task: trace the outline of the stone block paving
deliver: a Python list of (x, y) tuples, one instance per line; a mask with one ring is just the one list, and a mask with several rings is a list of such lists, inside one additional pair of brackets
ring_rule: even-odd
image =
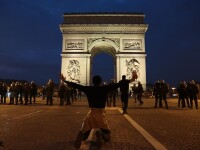
[[(87, 103), (86, 98), (75, 102), (70, 106), (59, 106), (59, 102), (55, 99), (53, 106), (46, 106), (44, 100), (39, 99), (36, 104), (26, 106), (20, 105), (0, 105), (0, 142), (2, 139), (4, 147), (0, 145), (0, 150), (68, 150), (74, 150), (74, 141), (81, 127), (82, 122), (89, 109)], [(177, 108), (177, 101), (169, 100), (169, 111), (164, 108), (158, 109), (153, 108), (154, 100), (146, 100), (143, 106), (139, 106), (130, 98), (129, 104), (128, 115), (132, 117), (138, 123), (148, 131), (152, 135), (158, 139), (170, 149), (175, 149), (178, 147), (184, 149), (198, 149), (199, 147), (198, 141), (199, 137), (199, 110), (195, 109), (191, 110), (187, 108)], [(111, 142), (103, 142), (101, 150), (153, 150), (154, 148), (126, 119), (119, 111), (121, 105), (120, 100), (117, 100), (117, 108), (112, 107), (106, 109), (108, 123), (111, 129)], [(95, 145), (95, 136), (93, 135), (94, 141), (87, 141), (89, 147), (85, 149), (94, 150), (98, 148)], [(187, 144), (182, 143), (183, 139), (189, 139), (192, 137), (193, 140), (188, 140)], [(180, 123), (184, 125), (184, 129), (179, 128)], [(176, 138), (181, 133), (182, 137)], [(177, 142), (172, 143), (176, 139)], [(177, 120), (181, 118), (184, 120)], [(170, 127), (171, 123), (174, 125)]]
[[(53, 106), (46, 106), (44, 100), (39, 99), (36, 104), (26, 106), (22, 105), (1, 105), (0, 108), (1, 115), (0, 122), (0, 134), (1, 132), (0, 140), (3, 141), (3, 146), (0, 147), (0, 150), (54, 150), (66, 150), (74, 149), (74, 141), (81, 127), (82, 122), (89, 109), (87, 105), (87, 101), (84, 99), (81, 101), (74, 102), (71, 106), (59, 106), (58, 101), (55, 101)], [(153, 149), (153, 147), (136, 131), (117, 109), (109, 108), (106, 110), (108, 122), (112, 132), (112, 138), (110, 142), (103, 142), (101, 150), (109, 150), (113, 149), (120, 150), (129, 150)], [(97, 149), (97, 148), (92, 140), (88, 144), (90, 145), (89, 150)], [(120, 104), (117, 105), (120, 107)], [(95, 136), (92, 137), (95, 139)]]
[(106, 111), (107, 115), (108, 123), (111, 129), (112, 135), (111, 133), (112, 140), (111, 138), (111, 142), (104, 142), (102, 148), (102, 150), (110, 150), (114, 149), (119, 150), (144, 150), (149, 149), (147, 150), (152, 150), (154, 149), (148, 141), (134, 128), (131, 125), (123, 116), (118, 110), (112, 109), (114, 110), (108, 110)]

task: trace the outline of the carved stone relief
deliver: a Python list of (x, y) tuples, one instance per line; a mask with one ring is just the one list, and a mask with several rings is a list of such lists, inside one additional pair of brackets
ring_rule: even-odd
[(69, 60), (69, 64), (67, 70), (68, 76), (69, 76), (71, 81), (73, 82), (77, 82), (80, 83), (80, 74), (81, 76), (80, 71), (80, 65), (78, 60), (76, 60), (72, 59), (74, 60)]
[(118, 38), (107, 38), (104, 37), (100, 38), (88, 38), (87, 43), (87, 44), (88, 49), (94, 42), (98, 42), (98, 43), (102, 41), (115, 44), (118, 48), (119, 50), (120, 43), (120, 39)]
[(127, 79), (130, 79), (132, 76), (132, 72), (135, 71), (136, 71), (136, 72), (138, 76), (139, 79), (140, 77), (140, 64), (136, 59), (132, 59), (129, 61), (126, 60), (126, 67), (127, 67), (126, 71), (126, 75)]

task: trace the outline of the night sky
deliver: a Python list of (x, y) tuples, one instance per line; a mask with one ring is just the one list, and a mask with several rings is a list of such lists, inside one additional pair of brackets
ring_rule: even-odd
[[(145, 13), (145, 23), (150, 25), (146, 35), (146, 49), (147, 57), (146, 61), (147, 73), (147, 83), (153, 83), (157, 80), (163, 79), (168, 83), (175, 86), (179, 81), (184, 80), (188, 81), (193, 79), (199, 81), (200, 81), (200, 0), (0, 0), (0, 78), (7, 79), (23, 79), (29, 81), (34, 81), (38, 84), (44, 84), (51, 78), (58, 83), (61, 64), (62, 36), (59, 26), (63, 21), (63, 14), (66, 13), (112, 12), (119, 13)], [(109, 68), (105, 68), (106, 71), (109, 72)], [(109, 59), (107, 63), (111, 63)], [(105, 79), (111, 77), (103, 77)]]

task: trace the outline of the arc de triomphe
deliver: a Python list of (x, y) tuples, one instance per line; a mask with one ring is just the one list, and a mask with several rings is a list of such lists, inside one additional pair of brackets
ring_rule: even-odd
[[(83, 85), (90, 85), (91, 77), (91, 73), (93, 57), (97, 54), (103, 52), (109, 53), (113, 57), (114, 63), (115, 80), (118, 82), (121, 78), (122, 75), (126, 75), (130, 79), (132, 70), (136, 70), (139, 77), (136, 82), (139, 81), (143, 84), (146, 90), (146, 63), (145, 40), (145, 34), (148, 28), (148, 25), (144, 23), (145, 14), (131, 13), (96, 13), (64, 13), (64, 20), (62, 24), (60, 24), (60, 29), (62, 33), (63, 38), (62, 47), (62, 54), (61, 71), (66, 77), (67, 80), (74, 82), (78, 82)], [(102, 66), (107, 64), (103, 64), (103, 60), (102, 59)]]

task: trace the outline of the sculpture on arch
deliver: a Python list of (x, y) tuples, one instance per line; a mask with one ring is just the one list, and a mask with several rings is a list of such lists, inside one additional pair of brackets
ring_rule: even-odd
[(69, 64), (67, 70), (68, 75), (73, 82), (77, 82), (80, 83), (80, 74), (81, 76), (80, 71), (80, 65), (78, 60), (76, 60), (72, 59), (74, 60), (69, 60)]
[(126, 71), (126, 75), (128, 79), (132, 77), (132, 72), (135, 71), (136, 71), (136, 72), (138, 76), (139, 79), (140, 75), (140, 71), (139, 73), (140, 66), (139, 68), (140, 63), (135, 59), (132, 59), (129, 61), (126, 60), (126, 64), (127, 70)]

